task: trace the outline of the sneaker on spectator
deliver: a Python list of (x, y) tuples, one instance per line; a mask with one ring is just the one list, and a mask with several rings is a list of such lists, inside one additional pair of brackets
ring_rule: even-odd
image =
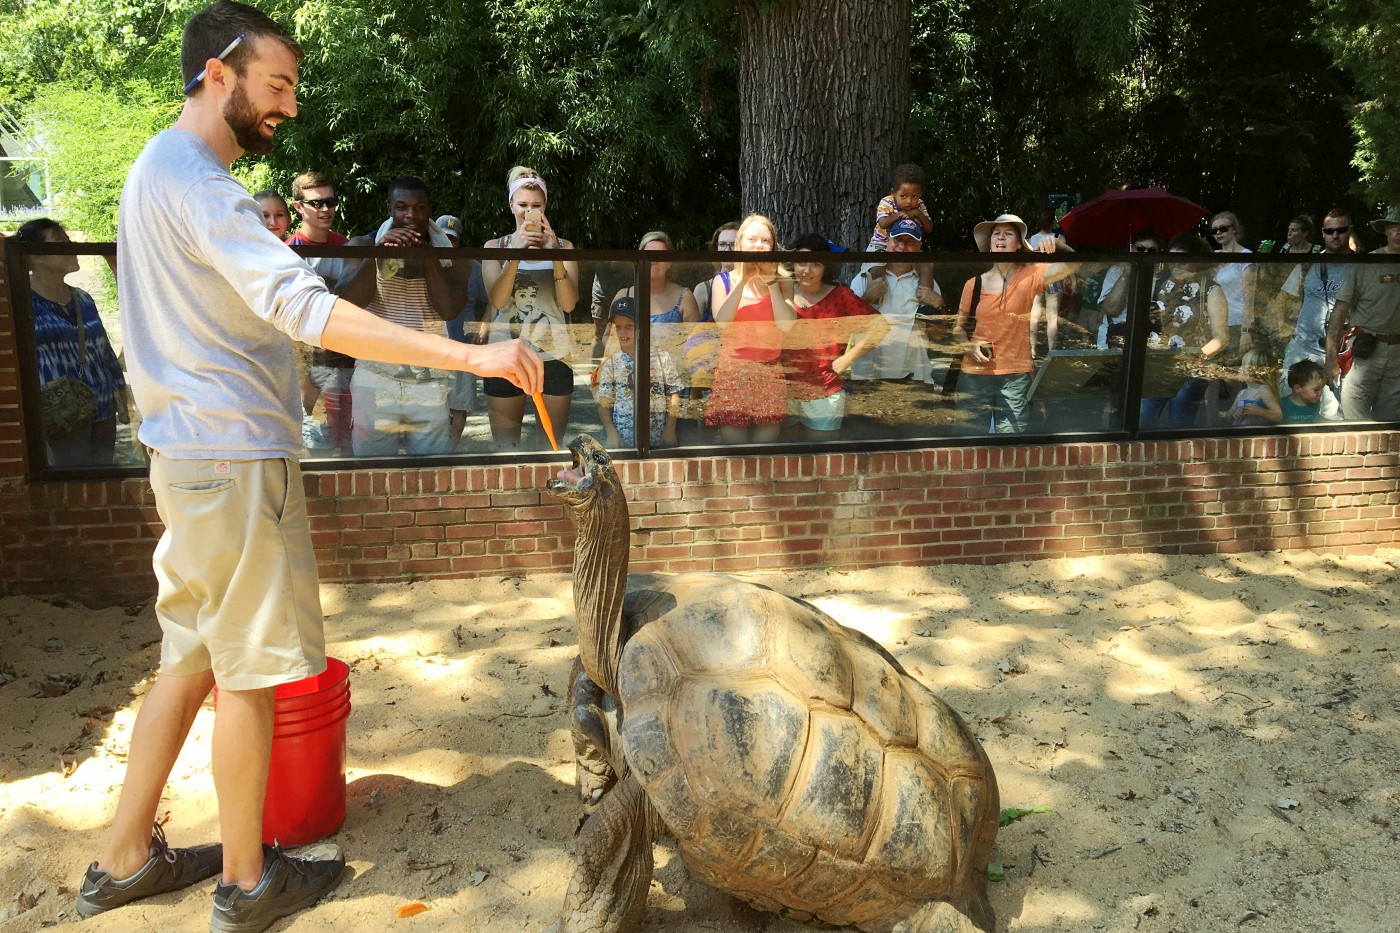
[(107, 872), (99, 870), (96, 861), (89, 867), (80, 885), (76, 906), (77, 913), (84, 919), (144, 898), (181, 889), (213, 877), (221, 871), (222, 851), (220, 844), (207, 844), (191, 848), (172, 848), (168, 846), (162, 827), (155, 824), (150, 844), (148, 861), (136, 872), (126, 879), (114, 879)]
[(265, 847), (265, 867), (262, 877), (252, 890), (245, 892), (236, 884), (218, 884), (215, 888), (210, 928), (213, 933), (260, 933), (279, 919), (309, 907), (335, 887), (345, 867), (345, 857), (339, 846), (328, 842), (301, 849), (296, 856), (286, 854), (279, 846)]

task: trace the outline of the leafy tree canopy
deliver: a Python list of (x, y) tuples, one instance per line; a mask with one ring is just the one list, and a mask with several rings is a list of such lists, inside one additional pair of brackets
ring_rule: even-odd
[[(1350, 200), (1365, 213), (1373, 200), (1400, 204), (1400, 60), (1400, 0), (1308, 0), (1309, 17), (1259, 0), (1085, 0), (1072, 4), (1030, 1), (1012, 15), (986, 0), (917, 0), (910, 26), (912, 86), (909, 152), (890, 155), (920, 162), (929, 174), (937, 245), (963, 249), (972, 223), (1006, 209), (1031, 214), (1051, 191), (1078, 191), (1089, 197), (1119, 183), (1162, 184), (1213, 209), (1234, 208), (1260, 236), (1275, 234), (1290, 215)], [(285, 190), (298, 172), (313, 167), (340, 179), (346, 199), (342, 226), (363, 233), (383, 216), (381, 186), (394, 175), (417, 173), (429, 181), (438, 208), (461, 216), (474, 242), (505, 230), (504, 178), (511, 164), (531, 164), (549, 179), (555, 225), (581, 246), (630, 247), (644, 230), (662, 226), (691, 246), (738, 212), (738, 6), (755, 0), (384, 0), (260, 0), (305, 45), (299, 117), (279, 129), (279, 146), (256, 172)], [(145, 135), (167, 122), (179, 104), (178, 45), (183, 22), (204, 0), (0, 0), (0, 102), (36, 120), (51, 151), (55, 186), (68, 193), (62, 207), (95, 233), (110, 215), (124, 167)]]

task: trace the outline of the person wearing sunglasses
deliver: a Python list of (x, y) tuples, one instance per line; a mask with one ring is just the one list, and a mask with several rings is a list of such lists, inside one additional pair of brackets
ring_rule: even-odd
[[(311, 453), (329, 452), (336, 457), (351, 451), (352, 402), (349, 389), (355, 363), (352, 357), (319, 347), (310, 348), (297, 343), (299, 370), (303, 352), (306, 351), (307, 364), (301, 380), (304, 412), (303, 439)], [(298, 228), (284, 239), (289, 246), (339, 246), (348, 243), (347, 237), (331, 229), (337, 212), (338, 198), (335, 186), (327, 176), (317, 171), (307, 171), (296, 177), (292, 185), (292, 208), (301, 220)], [(344, 260), (327, 257), (305, 257), (307, 262), (328, 282), (336, 282), (347, 267)], [(323, 403), (324, 418), (316, 418), (315, 411), (318, 400)]]
[[(1327, 323), (1332, 313), (1338, 293), (1347, 274), (1347, 266), (1327, 262), (1327, 258), (1353, 253), (1350, 243), (1353, 226), (1350, 212), (1334, 207), (1324, 218), (1321, 230), (1323, 252), (1315, 257), (1318, 261), (1296, 265), (1282, 286), (1274, 307), (1297, 308), (1293, 332), (1285, 349), (1282, 370), (1286, 375), (1297, 362), (1306, 359), (1324, 365)], [(1322, 420), (1338, 420), (1341, 416), (1339, 387), (1335, 384), (1324, 387), (1319, 402), (1319, 415)], [(1285, 377), (1279, 390), (1288, 392)]]
[[(1103, 278), (1096, 307), (1091, 313), (1097, 318), (1086, 321), (1086, 328), (1094, 334), (1097, 349), (1123, 349), (1126, 344), (1128, 328), (1127, 302), (1131, 284), (1130, 265), (1120, 263), (1109, 267)], [(1129, 251), (1136, 254), (1161, 252), (1164, 239), (1155, 228), (1149, 227), (1137, 232), (1133, 236)], [(1150, 267), (1143, 265), (1144, 274), (1150, 274)]]
[[(1351, 340), (1352, 364), (1340, 387), (1341, 410), (1346, 421), (1400, 422), (1400, 267), (1389, 263), (1352, 266), (1338, 291), (1327, 330), (1325, 371), (1332, 383), (1339, 382), (1339, 356), (1347, 330), (1355, 330)], [(1387, 234), (1388, 246), (1374, 252), (1383, 254), (1400, 252), (1400, 208), (1392, 208), (1382, 217), (1372, 222), (1373, 229)]]
[[(1249, 319), (1255, 281), (1254, 269), (1250, 264), (1236, 263), (1223, 263), (1215, 270), (1214, 281), (1221, 287), (1228, 304), (1228, 324), (1232, 331), (1232, 338), (1244, 331)], [(1237, 215), (1226, 210), (1214, 216), (1209, 225), (1211, 236), (1217, 246), (1216, 252), (1226, 254), (1247, 254), (1252, 252), (1240, 242), (1244, 232)], [(1238, 339), (1232, 339), (1232, 343), (1239, 344)]]
[(293, 201), (292, 205), (300, 220), (297, 230), (286, 238), (285, 243), (294, 246), (338, 246), (348, 243), (348, 237), (330, 229), (336, 217), (339, 200), (335, 186), (326, 175), (315, 171), (301, 173), (294, 181), (292, 188)]

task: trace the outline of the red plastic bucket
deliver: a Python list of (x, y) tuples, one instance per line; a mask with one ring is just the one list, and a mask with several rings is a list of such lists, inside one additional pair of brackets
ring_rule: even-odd
[(288, 847), (306, 844), (328, 836), (343, 824), (346, 812), (345, 756), (346, 752), (346, 725), (351, 709), (348, 666), (337, 658), (327, 658), (326, 670), (315, 676), (276, 687), (274, 730), (263, 818), (263, 840), (270, 844), (276, 841)]

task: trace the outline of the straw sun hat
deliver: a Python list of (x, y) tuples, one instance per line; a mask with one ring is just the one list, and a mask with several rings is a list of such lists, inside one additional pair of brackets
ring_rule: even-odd
[(978, 223), (974, 228), (973, 236), (980, 251), (989, 251), (990, 235), (992, 230), (995, 226), (1004, 224), (1016, 226), (1019, 232), (1020, 249), (1024, 251), (1030, 251), (1030, 246), (1027, 240), (1028, 230), (1027, 224), (1019, 216), (1012, 214), (1002, 214), (992, 220)]

